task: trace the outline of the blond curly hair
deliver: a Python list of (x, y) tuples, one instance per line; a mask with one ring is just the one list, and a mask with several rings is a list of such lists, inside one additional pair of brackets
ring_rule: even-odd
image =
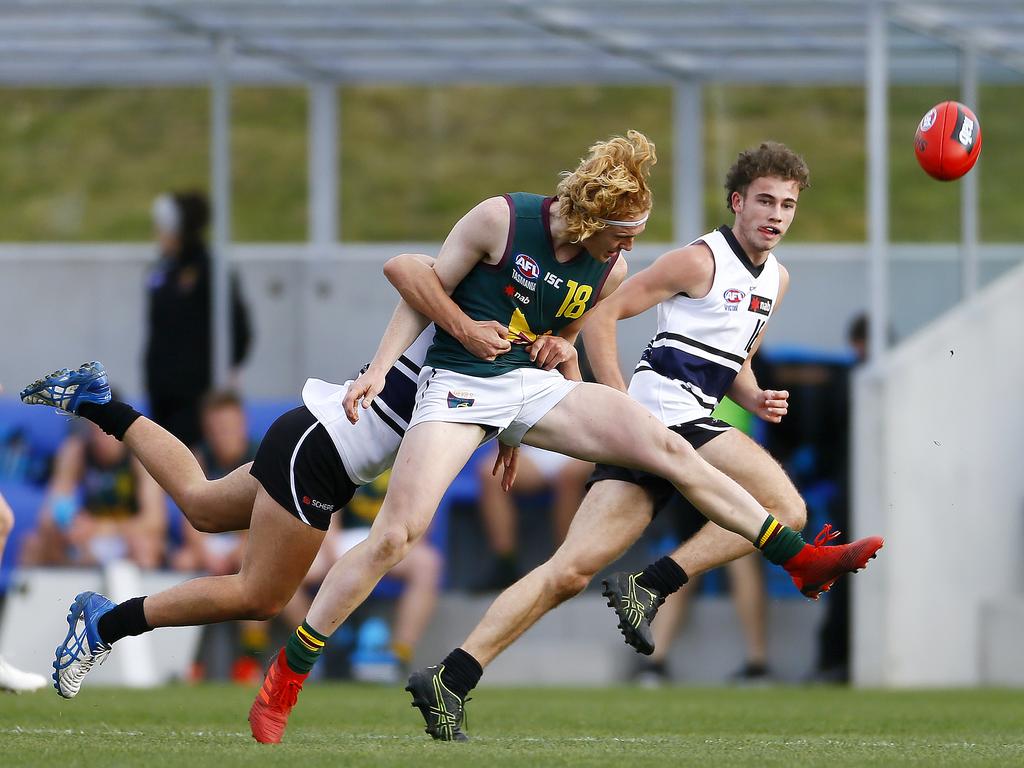
[(598, 219), (636, 220), (651, 210), (652, 194), (647, 182), (650, 171), (657, 161), (654, 143), (639, 131), (629, 130), (625, 137), (618, 136), (593, 144), (575, 171), (563, 171), (557, 189), (560, 214), (565, 221), (573, 242), (580, 242), (609, 226)]

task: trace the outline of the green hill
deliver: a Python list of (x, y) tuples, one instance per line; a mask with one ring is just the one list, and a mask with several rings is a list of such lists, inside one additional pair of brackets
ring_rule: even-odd
[[(347, 241), (439, 240), (459, 215), (485, 196), (508, 190), (548, 191), (594, 140), (637, 127), (658, 143), (660, 162), (653, 175), (657, 204), (646, 239), (665, 242), (671, 238), (671, 92), (664, 87), (452, 88), (373, 87), (343, 89), (341, 102), (342, 232)], [(135, 241), (149, 239), (149, 202), (160, 190), (208, 186), (209, 95), (202, 89), (0, 89), (0, 239), (11, 241)], [(783, 141), (804, 154), (812, 170), (812, 188), (804, 196), (793, 241), (862, 241), (865, 237), (864, 92), (858, 88), (775, 88), (708, 86), (705, 92), (705, 203), (709, 225), (726, 219), (721, 179), (739, 149), (767, 138)], [(306, 92), (300, 88), (237, 89), (233, 101), (234, 238), (245, 241), (298, 241), (306, 236)], [(949, 241), (959, 238), (957, 185), (932, 181), (916, 166), (911, 143), (918, 119), (932, 104), (955, 95), (955, 88), (894, 88), (891, 95), (891, 226), (894, 240)], [(1024, 241), (1024, 219), (1016, 209), (1017, 180), (1024, 177), (1024, 154), (1018, 146), (1024, 87), (982, 87), (979, 112), (985, 138), (981, 170), (981, 233), (985, 242)]]

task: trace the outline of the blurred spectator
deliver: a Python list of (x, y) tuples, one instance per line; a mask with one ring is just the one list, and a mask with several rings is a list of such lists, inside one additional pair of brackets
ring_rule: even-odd
[[(745, 661), (729, 679), (739, 684), (770, 683), (771, 675), (767, 663), (766, 596), (762, 562), (755, 552), (726, 564), (730, 591), (744, 637), (746, 652)], [(699, 587), (699, 577), (691, 577), (687, 587), (669, 596), (658, 612), (657, 619), (651, 625), (656, 650), (649, 656), (641, 659), (634, 680), (638, 684), (654, 688), (669, 681), (667, 659), (674, 640), (685, 625), (690, 604)], [(659, 523), (671, 527), (674, 533), (664, 541), (664, 552), (657, 552), (656, 557), (675, 550), (681, 542), (693, 536), (708, 520), (683, 497), (676, 495), (669, 507), (659, 512)], [(720, 404), (714, 415), (748, 434), (754, 428), (754, 416), (726, 398)]]
[(518, 529), (519, 517), (516, 505), (517, 497), (547, 491), (551, 493), (552, 551), (561, 544), (584, 494), (586, 481), (595, 468), (593, 464), (557, 453), (523, 445), (520, 449), (517, 475), (513, 492), (505, 493), (501, 487), (501, 475), (493, 476), (492, 469), (496, 454), (496, 449), (479, 463), (480, 494), (479, 507), (487, 540), (496, 558), (495, 571), (485, 587), (489, 589), (504, 589), (519, 578), (518, 557)]
[[(217, 390), (209, 393), (202, 398), (200, 409), (202, 439), (195, 449), (196, 455), (208, 478), (214, 480), (224, 477), (235, 469), (253, 460), (258, 445), (250, 439), (243, 401), (231, 390)], [(175, 570), (201, 572), (211, 575), (229, 575), (239, 572), (245, 549), (246, 532), (199, 533), (187, 521), (182, 520), (182, 546), (171, 556), (171, 565)], [(213, 635), (224, 631), (229, 632), (232, 646), (238, 646), (232, 663), (231, 677), (235, 682), (258, 683), (263, 677), (262, 657), (269, 644), (269, 622), (241, 621), (226, 625), (211, 625), (204, 627), (203, 638), (198, 655), (201, 660), (209, 655)], [(195, 678), (205, 678), (208, 671), (200, 661), (193, 673)]]
[(145, 569), (161, 566), (165, 551), (167, 526), (165, 496), (155, 481), (129, 452), (127, 446), (89, 422), (80, 422), (78, 430), (67, 437), (58, 450), (44, 508), (36, 531), (27, 537), (22, 549), (23, 565), (103, 565), (115, 560), (128, 559)]
[[(14, 667), (0, 655), (0, 691), (21, 692), (38, 690), (47, 684), (46, 678), (41, 675), (20, 670)], [(7, 540), (14, 526), (14, 515), (4, 496), (0, 493), (0, 561), (2, 561)]]
[[(148, 337), (145, 354), (145, 380), (152, 418), (187, 445), (193, 446), (200, 440), (199, 400), (212, 385), (212, 354), (213, 338), (211, 299), (212, 291), (211, 256), (203, 237), (211, 215), (205, 196), (197, 192), (160, 195), (154, 202), (152, 213), (160, 256), (148, 279)], [(236, 276), (232, 275), (230, 286), (231, 367), (236, 370), (245, 358), (251, 338), (249, 318)]]
[[(434, 613), (439, 593), (444, 564), (442, 555), (424, 536), (386, 576), (403, 582), (403, 589), (396, 603), (390, 638), (390, 656), (387, 673), (375, 678), (381, 682), (394, 682), (403, 678), (411, 663), (417, 646)], [(297, 625), (304, 620), (311, 602), (311, 597), (330, 569), (347, 551), (366, 539), (384, 500), (390, 475), (390, 470), (357, 490), (342, 514), (332, 517), (332, 525), (306, 580), (307, 590), (300, 590), (281, 615)]]

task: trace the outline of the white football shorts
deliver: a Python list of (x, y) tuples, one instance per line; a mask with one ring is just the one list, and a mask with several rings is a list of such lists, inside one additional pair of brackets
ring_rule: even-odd
[(424, 365), (420, 371), (416, 404), (410, 423), (410, 429), (418, 423), (434, 421), (477, 424), (498, 430), (500, 441), (511, 446), (519, 445), (525, 433), (530, 429), (581, 382), (566, 380), (557, 370), (547, 371), (535, 368), (522, 368), (494, 377), (477, 377)]

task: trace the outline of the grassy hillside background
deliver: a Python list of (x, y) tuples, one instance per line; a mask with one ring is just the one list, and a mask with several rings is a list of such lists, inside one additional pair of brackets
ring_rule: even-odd
[[(461, 213), (486, 196), (509, 190), (551, 191), (561, 170), (572, 168), (592, 141), (636, 127), (657, 142), (660, 160), (653, 177), (657, 204), (646, 239), (665, 242), (671, 238), (671, 91), (662, 87), (499, 88), (495, 87), (426, 88), (343, 88), (341, 100), (342, 232), (346, 241), (439, 240)], [(1, 89), (0, 100), (0, 239), (7, 241), (138, 241), (150, 238), (149, 204), (160, 190), (208, 186), (209, 93), (202, 89), (117, 90)], [(862, 241), (865, 237), (864, 95), (860, 88), (779, 88), (708, 86), (705, 92), (705, 203), (708, 225), (727, 220), (720, 180), (740, 149), (767, 138), (783, 141), (804, 154), (812, 170), (812, 188), (803, 197), (793, 241)], [(233, 101), (233, 237), (243, 241), (298, 241), (306, 236), (306, 92), (300, 88), (236, 89)], [(891, 90), (892, 238), (903, 241), (950, 241), (959, 238), (958, 185), (932, 181), (916, 166), (911, 143), (918, 119), (932, 104), (956, 94), (956, 88), (900, 88)], [(1024, 221), (1015, 198), (1024, 169), (1019, 130), (1024, 121), (1024, 87), (983, 86), (979, 114), (985, 139), (981, 163), (981, 237), (986, 242), (1024, 241)]]

